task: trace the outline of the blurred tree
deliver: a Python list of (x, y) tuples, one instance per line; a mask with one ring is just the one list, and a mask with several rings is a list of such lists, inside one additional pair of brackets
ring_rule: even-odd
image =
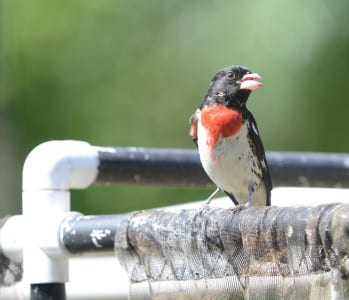
[[(202, 100), (212, 75), (226, 65), (239, 64), (247, 66), (263, 75), (265, 86), (250, 98), (249, 106), (256, 116), (266, 148), (276, 150), (348, 151), (348, 140), (345, 136), (349, 126), (345, 116), (349, 106), (345, 92), (349, 30), (347, 14), (349, 3), (344, 0), (337, 1), (335, 5), (326, 1), (252, 1), (244, 2), (218, 1), (114, 1), (110, 0), (92, 1), (32, 1), (0, 0), (0, 124), (7, 122), (0, 130), (7, 130), (0, 137), (0, 156), (7, 157), (5, 153), (12, 153), (13, 159), (6, 159), (9, 163), (2, 167), (0, 179), (15, 173), (18, 180), (10, 185), (0, 184), (0, 189), (9, 189), (19, 208), (21, 165), (29, 151), (41, 142), (54, 139), (75, 139), (87, 141), (94, 145), (173, 147), (193, 148), (188, 135), (188, 118)], [(204, 198), (210, 193), (206, 190), (138, 187), (93, 187), (83, 191), (73, 191), (73, 208), (86, 213), (112, 213)]]

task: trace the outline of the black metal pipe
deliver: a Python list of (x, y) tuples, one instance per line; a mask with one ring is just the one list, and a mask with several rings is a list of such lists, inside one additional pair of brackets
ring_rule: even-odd
[(139, 184), (149, 184), (195, 186), (209, 186), (213, 184), (210, 181), (202, 168), (197, 152), (192, 150), (176, 149), (133, 148), (109, 148), (105, 151), (99, 151), (99, 157), (100, 161), (97, 182), (104, 183)]
[(64, 283), (38, 283), (36, 284), (31, 284), (30, 289), (30, 299), (33, 300), (66, 300), (66, 296), (65, 285)]
[[(131, 148), (100, 148), (99, 155), (100, 162), (97, 182), (107, 184), (141, 184), (164, 185), (175, 185), (193, 187), (207, 187), (213, 185), (205, 173), (201, 165), (197, 150), (179, 149)], [(266, 154), (274, 187), (281, 186), (302, 186), (325, 187), (349, 187), (349, 154), (314, 153), (294, 152), (268, 152)]]
[(268, 152), (267, 157), (274, 186), (298, 186), (321, 187), (335, 187), (340, 188), (349, 187), (349, 154), (329, 153), (282, 152)]
[(127, 215), (102, 215), (100, 216), (80, 216), (68, 220), (62, 225), (61, 230), (62, 241), (66, 249), (72, 254), (91, 252), (98, 252), (113, 251), (114, 245), (116, 225), (126, 218)]

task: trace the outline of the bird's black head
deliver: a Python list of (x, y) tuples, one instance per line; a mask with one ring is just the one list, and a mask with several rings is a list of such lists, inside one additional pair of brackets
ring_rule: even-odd
[(213, 78), (211, 82), (206, 96), (203, 104), (209, 104), (220, 103), (230, 107), (241, 107), (245, 106), (246, 102), (251, 91), (263, 85), (259, 80), (262, 78), (256, 73), (253, 73), (245, 67), (237, 66), (231, 66), (223, 69), (218, 72)]

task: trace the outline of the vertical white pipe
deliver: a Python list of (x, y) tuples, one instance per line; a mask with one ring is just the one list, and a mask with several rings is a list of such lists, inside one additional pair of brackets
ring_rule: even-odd
[(30, 283), (68, 282), (68, 260), (64, 255), (64, 250), (61, 244), (59, 234), (59, 226), (70, 210), (70, 188), (85, 188), (94, 182), (98, 171), (98, 154), (96, 148), (85, 142), (77, 141), (51, 141), (42, 144), (33, 149), (26, 159), (23, 170), (23, 193), (22, 197), (24, 224), (23, 266), (24, 280)]

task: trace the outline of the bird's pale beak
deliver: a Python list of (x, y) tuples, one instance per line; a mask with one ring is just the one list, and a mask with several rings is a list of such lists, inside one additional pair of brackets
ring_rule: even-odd
[(262, 86), (263, 84), (259, 80), (263, 79), (262, 78), (259, 74), (255, 73), (249, 73), (251, 74), (246, 74), (237, 82), (240, 83), (240, 89), (244, 89), (253, 91), (254, 90)]

